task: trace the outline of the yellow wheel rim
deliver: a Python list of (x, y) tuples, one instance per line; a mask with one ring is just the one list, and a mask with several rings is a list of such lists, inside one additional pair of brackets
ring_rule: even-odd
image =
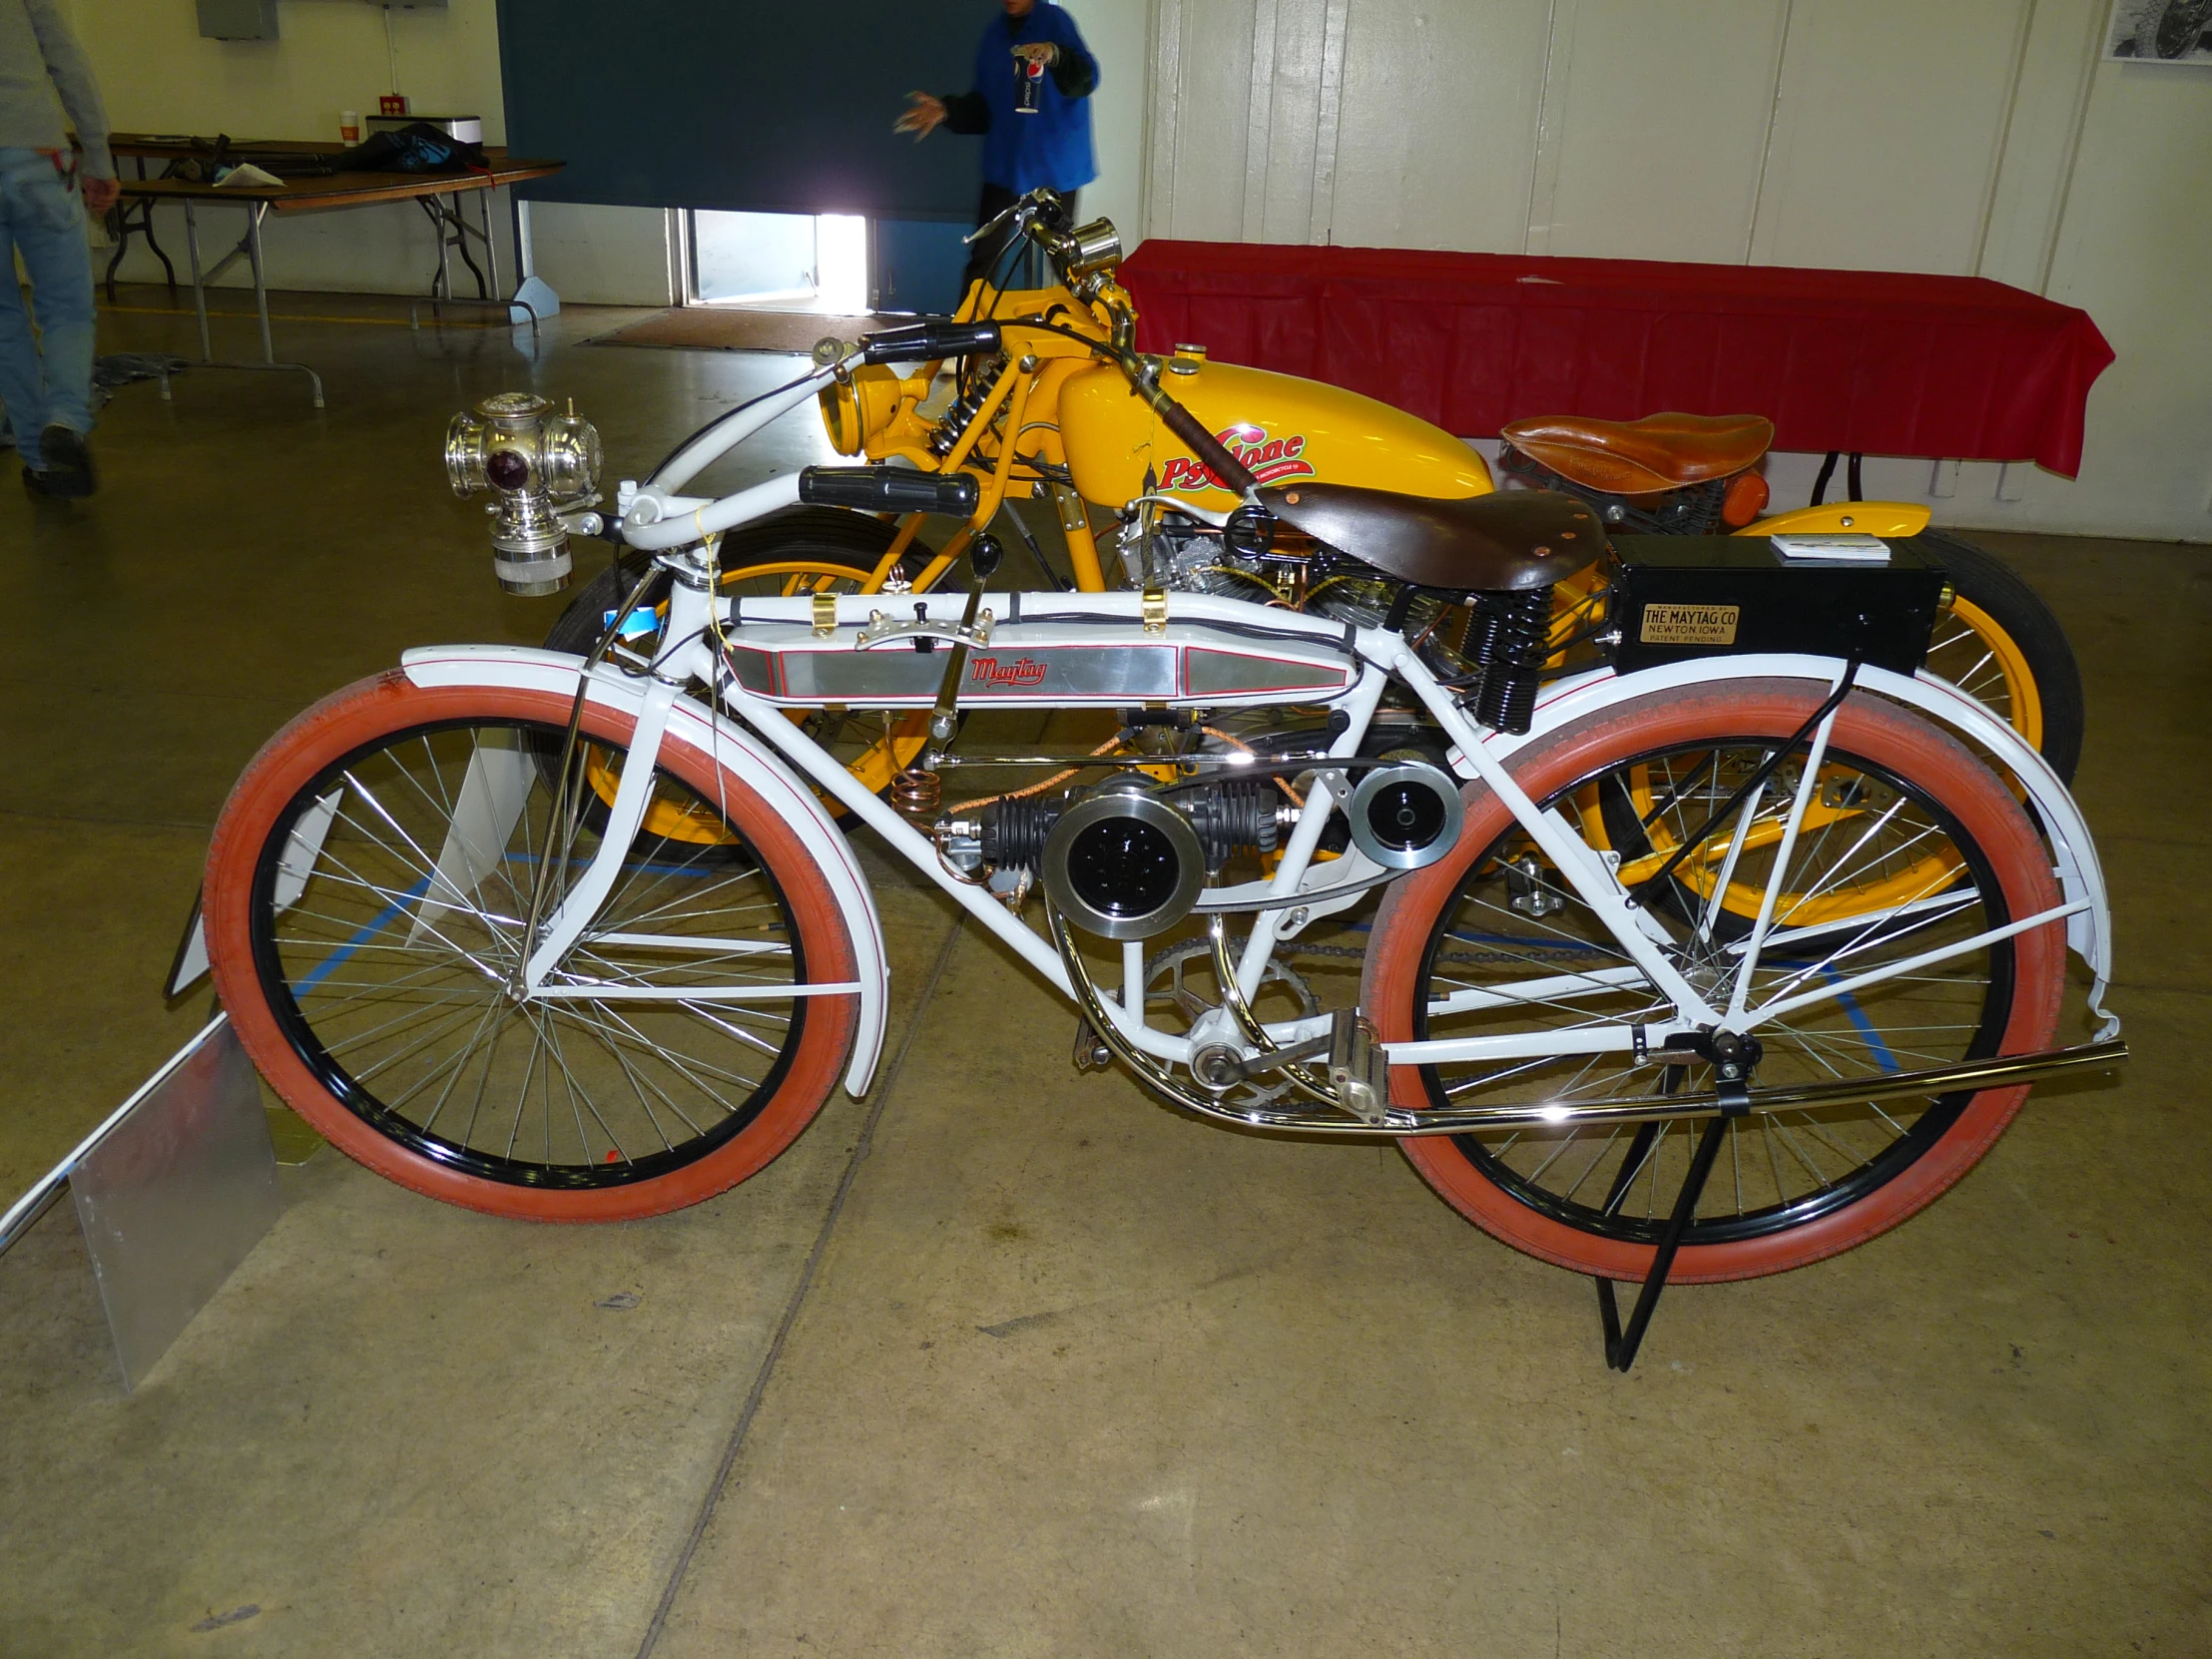
[(1989, 614), (1963, 597), (1956, 597), (1948, 610), (1949, 628), (1939, 616), (1927, 663), (1929, 671), (1952, 683), (1995, 711), (2031, 747), (2040, 751), (2043, 734), (2043, 715), (2037, 686), (2020, 646)]

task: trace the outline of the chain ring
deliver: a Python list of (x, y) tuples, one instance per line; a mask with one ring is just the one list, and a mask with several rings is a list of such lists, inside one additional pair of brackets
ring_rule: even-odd
[[(1198, 937), (1147, 958), (1144, 971), (1144, 999), (1147, 1009), (1163, 998), (1191, 1023), (1221, 1005), (1186, 989), (1183, 979), (1184, 971), (1192, 962), (1212, 963), (1214, 954), (1211, 939)], [(1273, 986), (1287, 991), (1299, 1001), (1301, 1018), (1317, 1018), (1322, 1012), (1320, 1000), (1302, 976), (1279, 960), (1271, 959), (1261, 977), (1262, 992)], [(1265, 1084), (1255, 1080), (1239, 1084), (1221, 1097), (1222, 1103), (1236, 1108), (1272, 1104), (1291, 1092), (1293, 1085), (1286, 1081)], [(1232, 940), (1232, 955), (1242, 948), (1243, 940)]]

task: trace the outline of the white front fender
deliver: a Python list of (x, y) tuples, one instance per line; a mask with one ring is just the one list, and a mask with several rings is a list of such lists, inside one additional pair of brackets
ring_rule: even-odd
[[(2066, 922), (2068, 944), (2088, 964), (2095, 979), (2089, 1006), (2101, 1018), (2100, 1040), (2117, 1035), (2120, 1023), (2101, 1006), (2112, 965), (2111, 917), (2101, 865), (2088, 828), (2069, 792), (2040, 755), (1982, 704), (1947, 682), (1927, 673), (1914, 677), (1862, 666), (1856, 686), (1912, 708), (1964, 737), (2009, 772), (2031, 803), (2053, 854), (2054, 871), (2068, 901), (2088, 904)], [(1842, 665), (1835, 659), (1787, 654), (1753, 654), (1698, 659), (1623, 676), (1604, 669), (1562, 680), (1546, 687), (1526, 736), (1485, 735), (1485, 748), (1501, 759), (1555, 730), (1632, 698), (1679, 687), (1734, 680), (1783, 678), (1835, 686)]]
[[(861, 991), (858, 1027), (844, 1086), (855, 1097), (866, 1093), (883, 1043), (888, 993), (888, 971), (881, 923), (867, 883), (846, 840), (817, 797), (763, 741), (690, 697), (679, 697), (670, 712), (664, 742), (680, 742), (736, 774), (793, 830), (832, 890), (851, 939)], [(530, 648), (464, 645), (421, 648), (404, 653), (401, 667), (411, 681), (421, 687), (481, 686), (529, 690), (574, 698), (582, 660), (574, 656)], [(604, 664), (591, 676), (590, 702), (635, 717), (644, 697), (640, 682)]]

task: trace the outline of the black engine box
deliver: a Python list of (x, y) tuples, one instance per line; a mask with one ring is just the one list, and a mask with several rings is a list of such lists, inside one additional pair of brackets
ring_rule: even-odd
[(1842, 657), (1857, 655), (1865, 664), (1910, 675), (1923, 665), (1946, 584), (1941, 567), (1919, 551), (1916, 537), (1884, 537), (1892, 553), (1887, 564), (1786, 560), (1766, 536), (1697, 537), (1616, 534), (1609, 538), (1619, 566), (1613, 574), (1609, 617), (1620, 633), (1612, 658), (1622, 673), (1701, 657), (1773, 652)]

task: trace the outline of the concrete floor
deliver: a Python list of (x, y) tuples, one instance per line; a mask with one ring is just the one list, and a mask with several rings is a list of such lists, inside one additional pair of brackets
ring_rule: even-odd
[[(1069, 1012), (917, 887), (884, 873), (900, 1065), (865, 1106), (838, 1099), (783, 1161), (725, 1198), (652, 1223), (573, 1231), (497, 1221), (420, 1200), (326, 1152), (287, 1172), (283, 1218), (134, 1395), (123, 1396), (66, 1205), (0, 1267), (0, 1654), (2202, 1654), (2211, 1651), (2204, 1291), (2212, 1170), (2192, 1068), (2212, 984), (2206, 871), (2212, 549), (2051, 538), (1988, 538), (2053, 601), (2081, 653), (2091, 713), (2080, 787), (2112, 879), (2132, 1066), (2117, 1088), (2047, 1090), (1961, 1188), (1914, 1224), (1833, 1263), (1764, 1283), (1673, 1292), (1631, 1377), (1602, 1369), (1590, 1286), (1493, 1244), (1435, 1201), (1394, 1153), (1244, 1139), (1182, 1121), (1118, 1078), (1072, 1074)], [(327, 413), (291, 377), (203, 373), (124, 391), (97, 435), (104, 493), (61, 510), (0, 490), (0, 599), (23, 623), (0, 679), (9, 789), (0, 828), (0, 1196), (20, 1190), (201, 1021), (206, 995), (165, 1013), (157, 995), (220, 802), (244, 761), (292, 711), (416, 642), (540, 638), (556, 607), (497, 594), (475, 507), (445, 495), (437, 442), (454, 408), (509, 385), (573, 397), (607, 432), (611, 474), (643, 470), (689, 425), (780, 368), (772, 359), (578, 345), (617, 317), (571, 312), (526, 356), (504, 332), (291, 322), (280, 342), (326, 372)], [(189, 321), (115, 313), (103, 349), (187, 348)], [(819, 441), (795, 419), (783, 459)]]

